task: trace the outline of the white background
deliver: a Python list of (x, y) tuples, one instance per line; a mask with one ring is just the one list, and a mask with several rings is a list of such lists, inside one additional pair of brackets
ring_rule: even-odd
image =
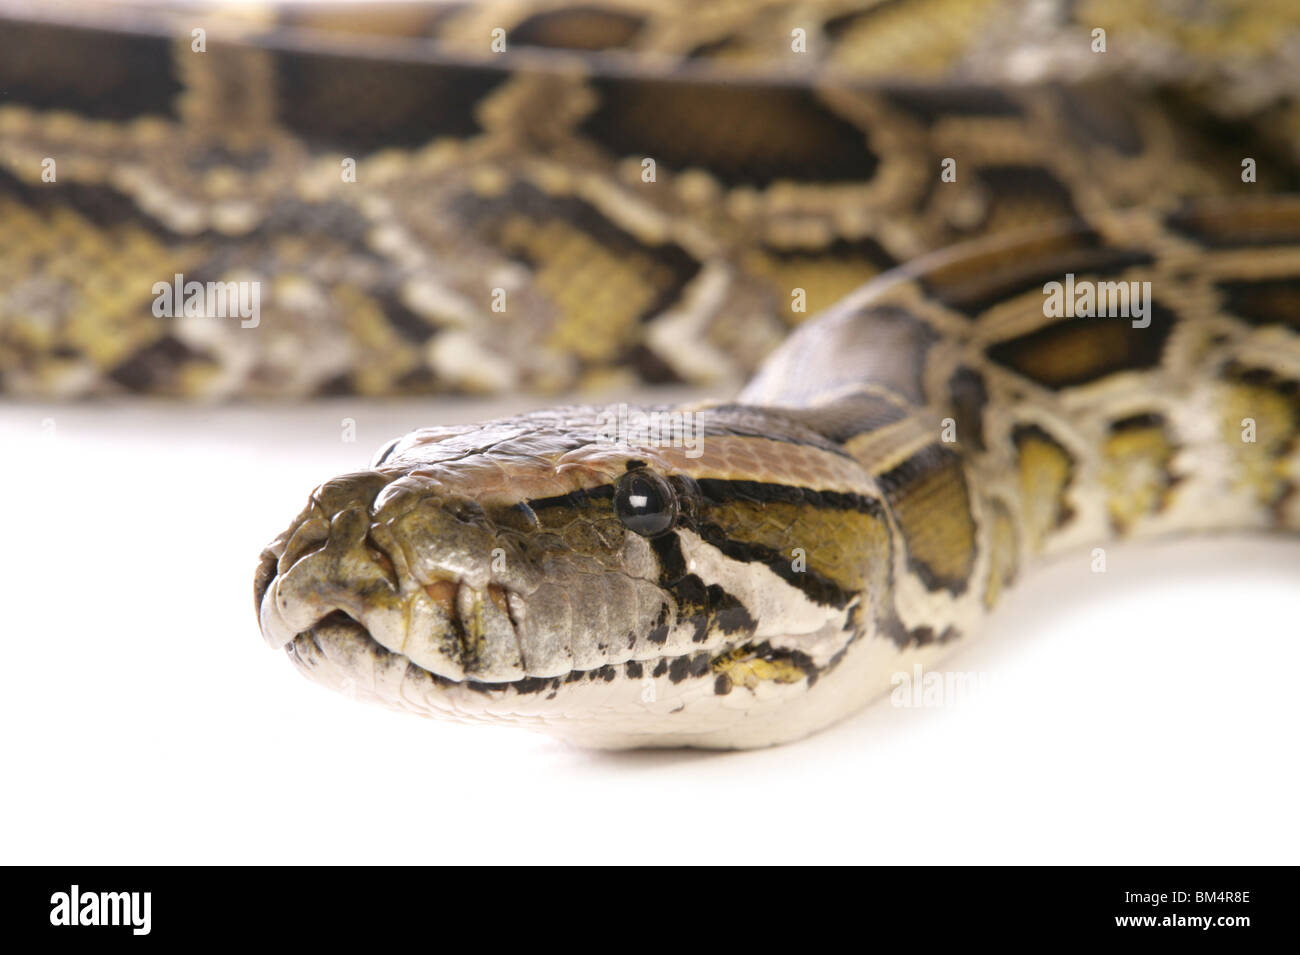
[[(642, 864), (735, 861), (1150, 863), (1300, 863), (1297, 751), (1300, 663), (1300, 541), (1223, 538), (1108, 549), (1108, 572), (1094, 575), (1085, 553), (1031, 573), (994, 614), (983, 637), (951, 658), (947, 668), (982, 673), (990, 687), (976, 699), (954, 707), (905, 709), (883, 701), (803, 743), (746, 753), (590, 753), (521, 731), (436, 723), (363, 705), (313, 685), (262, 643), (255, 624), (250, 583), (259, 549), (297, 513), (311, 487), (336, 473), (364, 467), (379, 443), (410, 428), (521, 410), (521, 405), (339, 402), (292, 408), (194, 408), (168, 405), (0, 406), (0, 625), (4, 683), (0, 706), (0, 863), (121, 863), (617, 861)], [(339, 439), (345, 416), (357, 421), (357, 444)]]

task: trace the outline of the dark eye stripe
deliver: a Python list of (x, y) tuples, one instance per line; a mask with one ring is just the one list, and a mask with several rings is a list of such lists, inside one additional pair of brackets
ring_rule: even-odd
[(594, 487), (576, 490), (566, 494), (542, 498), (531, 498), (524, 501), (532, 510), (537, 511), (555, 507), (573, 507), (580, 506), (586, 499), (599, 499), (612, 498), (615, 492), (613, 485), (602, 485)]

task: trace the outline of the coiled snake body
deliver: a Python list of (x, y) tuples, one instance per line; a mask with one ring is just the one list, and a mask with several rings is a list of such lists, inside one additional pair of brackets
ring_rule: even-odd
[[(19, 394), (89, 395), (134, 390), (188, 397), (557, 388), (641, 381), (714, 381), (762, 367), (733, 402), (685, 408), (566, 407), (478, 426), (421, 429), (385, 447), (368, 469), (327, 481), (263, 554), (254, 589), (262, 633), (313, 679), (417, 713), (532, 726), (593, 746), (753, 747), (798, 738), (856, 710), (917, 664), (930, 665), (962, 641), (1038, 556), (1130, 537), (1214, 529), (1300, 530), (1300, 202), (1287, 197), (1297, 174), (1296, 24), (1283, 7), (956, 2), (781, 4), (690, 10), (642, 2), (386, 5), (361, 16), (328, 8), (209, 23), (212, 47), (192, 56), (190, 15), (91, 26), (89, 35), (10, 0), (1, 43), (11, 101), (0, 108), (0, 196), (15, 242), (0, 311), (0, 386)], [(252, 277), (267, 289), (258, 329), (206, 316), (153, 317), (143, 291), (176, 272), (202, 280)], [(97, 58), (97, 84), (69, 62), (60, 86), (25, 51)], [(140, 83), (147, 68), (166, 69), (167, 89)], [(44, 157), (59, 159), (58, 183), (39, 179)]]

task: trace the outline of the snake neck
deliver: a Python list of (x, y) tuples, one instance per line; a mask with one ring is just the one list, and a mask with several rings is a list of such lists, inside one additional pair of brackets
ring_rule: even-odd
[(939, 256), (865, 290), (789, 342), (742, 393), (742, 400), (776, 406), (841, 445), (860, 465), (893, 531), (892, 604), (882, 624), (902, 646), (957, 636), (990, 607), (1033, 559), (1078, 549), (1094, 551), (1114, 541), (1199, 531), (1300, 530), (1300, 203), (1270, 201), (1115, 215), (1096, 229), (1061, 225), (975, 246), (956, 258)]

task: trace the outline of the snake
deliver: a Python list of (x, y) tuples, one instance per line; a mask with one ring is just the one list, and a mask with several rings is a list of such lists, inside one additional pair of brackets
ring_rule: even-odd
[[(323, 482), (260, 557), (253, 590), (261, 634), (313, 681), (412, 713), (540, 730), (589, 747), (752, 748), (796, 740), (842, 719), (969, 641), (1010, 587), (1039, 561), (1120, 541), (1195, 532), (1300, 530), (1300, 70), (1300, 21), (1285, 3), (919, 0), (698, 5), (619, 0), (189, 8), (157, 3), (47, 6), (3, 0), (0, 20), (0, 200), (6, 246), (0, 308), (0, 392), (24, 398), (93, 399), (131, 394), (194, 401), (517, 392), (593, 395), (641, 385), (742, 386), (731, 401), (573, 404), (476, 425), (428, 427), (388, 442), (366, 468)], [(172, 279), (255, 284), (263, 292), (256, 322), (202, 310), (160, 316), (149, 302)]]

